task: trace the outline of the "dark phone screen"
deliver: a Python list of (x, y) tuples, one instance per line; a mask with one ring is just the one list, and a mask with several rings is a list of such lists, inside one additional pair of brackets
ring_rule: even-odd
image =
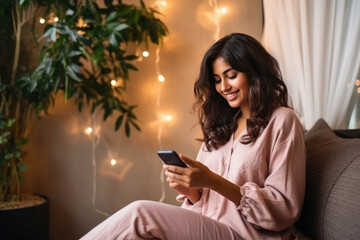
[(157, 153), (164, 163), (168, 165), (173, 165), (186, 168), (187, 166), (180, 158), (178, 154), (173, 150), (159, 150)]

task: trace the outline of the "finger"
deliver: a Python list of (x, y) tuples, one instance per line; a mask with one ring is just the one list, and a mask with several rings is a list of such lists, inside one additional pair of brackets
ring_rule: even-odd
[(185, 173), (187, 171), (185, 171), (186, 169), (184, 168), (172, 165), (163, 165), (163, 168), (166, 170), (165, 173), (166, 175), (166, 171), (170, 172), (175, 173), (179, 175), (181, 175)]
[(169, 172), (165, 172), (168, 177), (170, 181), (168, 182), (175, 182), (179, 185), (187, 187), (190, 187), (190, 181), (189, 177), (185, 176), (187, 175), (182, 175), (175, 173)]
[(165, 173), (165, 174), (169, 179), (170, 177), (172, 181), (184, 181), (184, 175), (183, 175), (176, 173), (175, 173), (171, 171), (166, 170)]
[(179, 155), (181, 159), (182, 160), (188, 165), (192, 167), (196, 167), (197, 165), (197, 161), (194, 160), (182, 154)]

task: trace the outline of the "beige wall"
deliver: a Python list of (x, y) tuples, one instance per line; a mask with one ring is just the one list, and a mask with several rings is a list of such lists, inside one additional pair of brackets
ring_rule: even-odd
[[(162, 164), (156, 154), (158, 148), (173, 149), (195, 159), (199, 144), (194, 138), (199, 136), (196, 114), (192, 113), (193, 95), (193, 84), (197, 75), (202, 56), (208, 47), (213, 43), (215, 28), (211, 20), (211, 9), (207, 0), (167, 0), (168, 5), (162, 11), (165, 16), (161, 18), (169, 28), (170, 36), (166, 38), (160, 52), (159, 69), (167, 80), (160, 85), (157, 81), (155, 65), (155, 46), (150, 47), (150, 57), (136, 64), (141, 71), (132, 74), (128, 90), (128, 99), (130, 103), (139, 105), (136, 111), (142, 131), (140, 132), (133, 131), (130, 138), (125, 137), (121, 128), (117, 133), (113, 131), (115, 118), (102, 123), (100, 113), (96, 117), (100, 130), (101, 137), (93, 155), (91, 138), (84, 133), (84, 129), (91, 123), (91, 116), (87, 108), (82, 114), (78, 113), (72, 101), (66, 104), (60, 95), (56, 102), (56, 107), (50, 111), (50, 115), (36, 122), (32, 130), (27, 149), (28, 154), (26, 160), (29, 169), (26, 175), (25, 190), (47, 195), (50, 199), (51, 239), (77, 239), (106, 218), (96, 211), (92, 203), (93, 191), (93, 169), (92, 160), (95, 156), (97, 174), (96, 175), (96, 206), (99, 210), (111, 214), (133, 201), (139, 199), (160, 200), (161, 190), (165, 186), (166, 194), (164, 202), (172, 204), (179, 204), (174, 200), (176, 193), (160, 182)], [(244, 32), (260, 40), (262, 29), (262, 19), (261, 0), (218, 0), (219, 6), (227, 6), (229, 11), (220, 21), (220, 36), (233, 32)], [(162, 134), (159, 142), (159, 129), (158, 116), (163, 113), (172, 114), (173, 121), (162, 124)], [(111, 153), (118, 162), (113, 168), (110, 164)], [(149, 0), (144, 2), (150, 7), (155, 1)], [(160, 105), (157, 107), (157, 100), (160, 95)]]

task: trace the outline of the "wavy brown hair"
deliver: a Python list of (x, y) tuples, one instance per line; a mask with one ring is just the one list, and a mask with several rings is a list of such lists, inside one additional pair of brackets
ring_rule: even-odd
[(288, 93), (277, 60), (269, 54), (257, 40), (245, 34), (237, 33), (233, 33), (222, 38), (212, 45), (205, 54), (202, 61), (199, 75), (194, 86), (194, 90), (196, 101), (193, 108), (198, 111), (199, 120), (203, 133), (203, 141), (209, 151), (216, 149), (228, 142), (231, 136), (236, 130), (238, 126), (237, 121), (242, 115), (241, 108), (232, 108), (224, 98), (215, 90), (215, 81), (213, 75), (213, 62), (219, 57), (223, 57), (234, 70), (245, 73), (248, 77), (249, 85), (248, 101), (249, 105), (250, 115), (246, 122), (247, 134), (241, 138), (241, 143), (248, 144), (254, 142), (261, 133), (262, 129), (266, 127), (273, 112), (277, 107), (282, 106), (290, 108), (288, 104)]

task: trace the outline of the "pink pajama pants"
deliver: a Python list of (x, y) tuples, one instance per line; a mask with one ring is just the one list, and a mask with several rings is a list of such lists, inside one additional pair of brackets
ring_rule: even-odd
[(228, 240), (243, 239), (233, 229), (226, 225), (210, 218), (180, 207), (152, 201), (140, 200), (142, 201), (135, 201), (117, 212), (101, 223), (80, 239), (83, 240), (88, 240), (92, 239), (96, 240), (113, 239), (132, 239), (145, 239), (192, 240), (211, 240), (215, 239), (224, 240)]

